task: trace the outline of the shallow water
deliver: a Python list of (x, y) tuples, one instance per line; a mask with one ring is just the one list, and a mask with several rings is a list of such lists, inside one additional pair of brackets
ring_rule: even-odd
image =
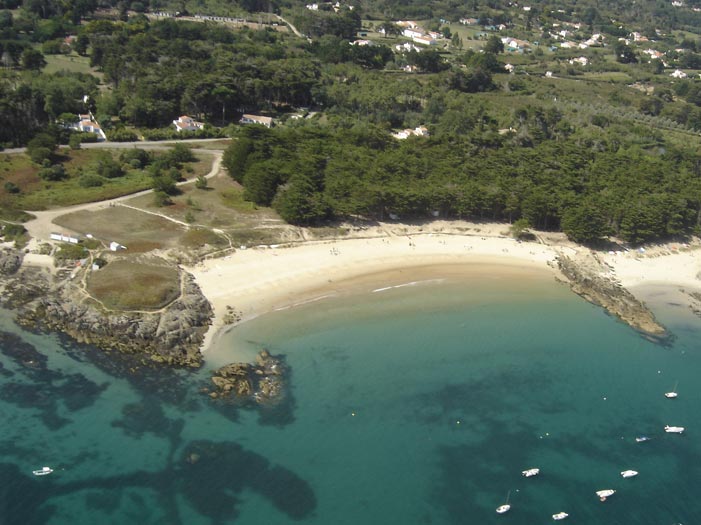
[[(701, 366), (697, 342), (701, 322), (676, 307), (660, 304), (660, 314), (676, 336), (670, 346), (656, 346), (546, 277), (502, 278), (489, 274), (467, 280), (435, 277), (407, 286), (336, 298), (266, 315), (229, 331), (208, 355), (208, 368), (255, 353), (264, 347), (285, 356), (291, 371), (291, 404), (284, 414), (266, 414), (220, 405), (198, 391), (207, 381), (206, 370), (196, 373), (128, 369), (130, 364), (88, 348), (76, 348), (52, 337), (19, 331), (5, 312), (0, 318), (0, 364), (0, 445), (0, 523), (103, 523), (264, 523), (347, 524), (368, 523), (439, 524), (510, 522), (523, 525), (550, 520), (554, 512), (567, 511), (572, 522), (588, 524), (693, 523), (701, 520), (701, 503), (691, 494), (699, 483), (701, 445), (694, 436), (701, 425), (701, 414), (694, 410), (701, 398), (696, 379)], [(600, 503), (593, 492), (608, 487), (618, 491), (608, 502)], [(687, 426), (685, 436), (664, 434), (664, 424)], [(494, 511), (508, 496), (513, 509), (502, 517)], [(30, 471), (47, 464), (56, 472), (37, 478)], [(520, 471), (539, 466), (542, 475), (525, 480)], [(669, 400), (662, 395), (678, 382), (679, 399)], [(641, 472), (637, 478), (621, 479), (619, 472), (631, 468)], [(645, 444), (633, 441), (641, 433), (653, 438)]]

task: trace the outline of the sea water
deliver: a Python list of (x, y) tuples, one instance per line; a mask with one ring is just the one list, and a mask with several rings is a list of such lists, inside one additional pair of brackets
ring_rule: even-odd
[[(197, 372), (150, 369), (89, 347), (77, 347), (58, 337), (28, 333), (13, 325), (10, 311), (0, 314), (0, 451), (0, 524), (322, 524), (387, 524), (546, 523), (555, 512), (568, 512), (572, 522), (583, 524), (701, 523), (701, 504), (695, 495), (701, 479), (701, 428), (698, 339), (701, 321), (680, 307), (660, 301), (657, 312), (675, 337), (665, 345), (652, 343), (543, 274), (503, 277), (489, 272), (469, 278), (442, 277), (439, 270), (431, 279), (406, 282), (407, 286), (377, 286), (263, 316), (231, 329), (208, 354), (206, 367)], [(243, 409), (211, 399), (201, 391), (213, 367), (254, 355), (262, 348), (284, 356), (290, 369), (288, 402), (278, 411)], [(684, 435), (665, 434), (665, 424), (686, 426)], [(601, 503), (594, 491), (611, 488), (618, 492)], [(46, 465), (55, 469), (49, 476), (35, 477), (31, 471)], [(670, 401), (662, 395), (678, 383), (679, 398)], [(498, 516), (494, 509), (508, 500), (512, 507), (508, 514)], [(520, 471), (540, 467), (541, 475), (526, 480)], [(621, 479), (621, 470), (639, 470), (636, 478)], [(636, 443), (639, 435), (650, 436), (649, 442)]]

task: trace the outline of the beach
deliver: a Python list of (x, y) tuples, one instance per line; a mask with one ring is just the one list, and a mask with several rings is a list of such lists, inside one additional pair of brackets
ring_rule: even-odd
[[(473, 223), (461, 221), (436, 221), (421, 226), (392, 223), (350, 230), (346, 238), (330, 240), (313, 240), (291, 244), (250, 247), (242, 247), (226, 258), (208, 260), (188, 268), (213, 306), (215, 318), (202, 347), (205, 352), (234, 315), (237, 321), (244, 321), (272, 311), (353, 292), (370, 292), (377, 288), (406, 285), (417, 280), (432, 278), (428, 268), (450, 265), (452, 274), (461, 273), (465, 276), (485, 276), (512, 275), (516, 272), (540, 270), (559, 277), (556, 261), (558, 256), (576, 257), (592, 253), (589, 249), (569, 242), (563, 234), (543, 234), (528, 242), (515, 240), (509, 233), (509, 226), (501, 223)], [(603, 263), (602, 275), (617, 281), (644, 301), (649, 285), (670, 285), (693, 291), (701, 288), (697, 275), (701, 269), (698, 257), (699, 244), (677, 245), (651, 247), (643, 250), (600, 252), (598, 257)], [(689, 307), (694, 299), (688, 295)]]

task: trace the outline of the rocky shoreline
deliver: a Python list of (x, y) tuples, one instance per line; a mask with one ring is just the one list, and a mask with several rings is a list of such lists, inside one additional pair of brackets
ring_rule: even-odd
[(656, 319), (654, 315), (645, 304), (636, 298), (615, 279), (610, 276), (608, 269), (602, 261), (594, 253), (578, 254), (576, 259), (564, 256), (559, 256), (557, 261), (560, 271), (567, 279), (572, 291), (591, 303), (602, 307), (609, 313), (650, 338), (657, 340), (664, 340), (668, 335), (667, 330)]
[[(102, 349), (142, 355), (145, 362), (160, 363), (176, 366), (200, 367), (203, 360), (200, 348), (213, 316), (212, 308), (191, 275), (185, 273), (180, 297), (167, 307), (157, 312), (110, 312), (102, 308), (69, 279), (61, 279), (54, 276), (46, 269), (26, 267), (4, 275), (2, 286), (2, 305), (17, 311), (17, 323), (32, 330), (64, 332), (78, 342), (92, 344)], [(0, 267), (4, 267), (1, 260), (15, 257), (4, 250), (0, 261)]]

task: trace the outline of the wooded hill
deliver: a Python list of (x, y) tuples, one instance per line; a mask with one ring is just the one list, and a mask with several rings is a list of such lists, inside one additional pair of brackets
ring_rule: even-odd
[[(409, 42), (397, 29), (394, 4), (374, 2), (313, 10), (291, 3), (271, 6), (293, 20), (309, 38), (296, 37), (281, 21), (259, 25), (167, 17), (158, 19), (135, 12), (165, 8), (163, 4), (118, 4), (112, 13), (96, 11), (97, 3), (27, 2), (18, 11), (0, 11), (4, 68), (0, 74), (0, 115), (13, 126), (0, 127), (0, 140), (7, 146), (24, 145), (40, 132), (67, 142), (66, 122), (76, 113), (91, 110), (112, 140), (179, 136), (170, 123), (180, 115), (190, 115), (206, 123), (202, 136), (231, 135), (238, 138), (227, 153), (226, 164), (232, 176), (244, 185), (246, 197), (262, 206), (272, 205), (289, 222), (308, 225), (349, 218), (385, 219), (391, 215), (406, 219), (438, 216), (513, 221), (544, 229), (562, 229), (579, 242), (595, 242), (612, 233), (634, 243), (698, 231), (701, 206), (699, 135), (701, 128), (701, 86), (694, 68), (701, 68), (696, 34), (674, 28), (696, 26), (694, 5), (664, 9), (656, 4), (563, 5), (535, 3), (529, 9), (497, 3), (454, 6), (433, 1), (423, 26), (442, 32), (436, 46), (398, 51), (395, 46)], [(595, 30), (605, 31), (592, 47), (559, 48), (557, 29), (565, 27), (572, 42), (584, 42)], [(274, 116), (276, 128), (244, 127), (237, 124), (242, 112)], [(46, 72), (58, 56), (83, 65), (84, 71)], [(507, 53), (502, 38), (513, 34), (530, 43), (518, 53)], [(397, 140), (392, 132), (425, 128), (424, 136)], [(454, 22), (460, 16), (475, 16), (479, 30)], [(361, 28), (372, 43), (362, 46), (354, 41)], [(228, 10), (231, 15), (261, 6), (241, 5)], [(684, 68), (686, 78), (669, 76), (677, 68)], [(203, 3), (199, 9), (223, 9), (222, 5)], [(656, 23), (656, 10), (670, 11)], [(630, 11), (643, 13), (635, 25)], [(645, 53), (653, 45), (659, 58)], [(498, 22), (504, 29), (486, 29)], [(422, 6), (403, 2), (405, 9)]]

